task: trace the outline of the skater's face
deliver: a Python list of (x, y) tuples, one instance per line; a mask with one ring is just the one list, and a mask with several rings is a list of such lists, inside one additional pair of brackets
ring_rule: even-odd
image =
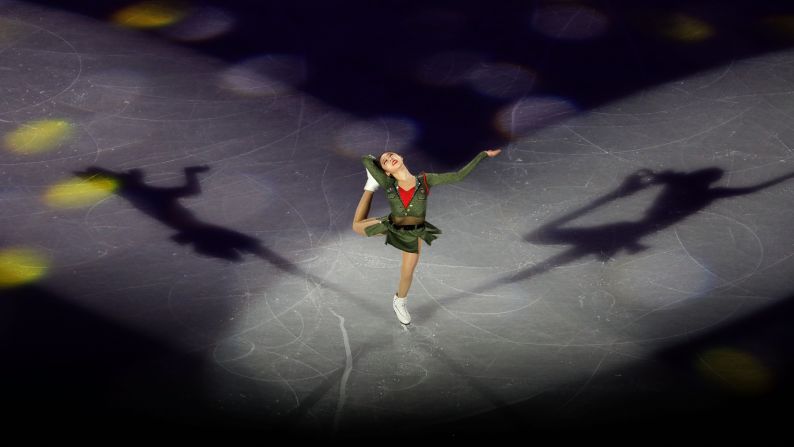
[(399, 154), (392, 152), (386, 152), (380, 156), (380, 163), (381, 167), (388, 176), (399, 170), (403, 165), (403, 158)]

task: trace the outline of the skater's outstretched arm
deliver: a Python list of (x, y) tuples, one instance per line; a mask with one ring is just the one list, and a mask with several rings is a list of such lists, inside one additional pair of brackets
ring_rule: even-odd
[(501, 149), (483, 151), (479, 153), (465, 166), (456, 172), (440, 173), (426, 173), (426, 180), (429, 187), (458, 182), (467, 177), (482, 160), (487, 157), (494, 157), (501, 153)]
[(628, 176), (618, 188), (583, 207), (545, 224), (531, 234), (536, 234), (556, 228), (560, 226), (592, 211), (606, 204), (619, 198), (628, 196), (654, 183), (655, 178), (650, 170), (642, 169)]
[(714, 188), (711, 190), (715, 195), (716, 198), (724, 198), (748, 194), (754, 193), (782, 182), (794, 177), (794, 173), (791, 173), (754, 186), (737, 188), (728, 188), (722, 187)]

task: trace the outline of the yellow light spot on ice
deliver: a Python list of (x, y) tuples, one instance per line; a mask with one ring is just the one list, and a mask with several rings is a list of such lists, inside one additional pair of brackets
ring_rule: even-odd
[(72, 126), (69, 122), (62, 120), (42, 120), (24, 124), (15, 130), (9, 133), (5, 137), (5, 146), (12, 151), (23, 154), (33, 154), (57, 148), (71, 135)]
[(769, 389), (772, 382), (772, 374), (763, 364), (750, 354), (741, 351), (728, 348), (721, 348), (708, 351), (699, 358), (696, 367), (704, 377), (732, 391), (742, 394), (760, 394)]
[(25, 284), (36, 280), (44, 275), (47, 269), (47, 261), (44, 256), (32, 250), (21, 248), (9, 248), (0, 250), (0, 288), (7, 288)]
[(71, 179), (53, 186), (45, 193), (45, 202), (50, 206), (58, 208), (78, 208), (92, 205), (109, 196), (117, 189), (119, 183), (115, 180), (110, 178), (100, 176), (96, 176), (88, 179)]
[(777, 35), (786, 38), (790, 38), (794, 37), (794, 15), (777, 15), (765, 19), (761, 22), (768, 30)]
[(182, 20), (186, 15), (187, 9), (184, 2), (174, 1), (145, 1), (127, 7), (118, 11), (113, 15), (112, 20), (119, 25), (135, 28), (156, 28), (168, 26), (176, 23)]
[(19, 38), (20, 34), (24, 32), (25, 26), (24, 24), (18, 23), (10, 19), (0, 18), (0, 44), (9, 46), (13, 43), (15, 39)]
[(692, 17), (680, 14), (676, 14), (660, 19), (659, 26), (663, 34), (672, 39), (687, 42), (696, 42), (705, 40), (713, 36), (714, 32), (711, 26), (702, 21)]

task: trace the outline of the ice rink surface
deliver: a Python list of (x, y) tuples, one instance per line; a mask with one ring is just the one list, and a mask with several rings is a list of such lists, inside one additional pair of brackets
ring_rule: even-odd
[[(786, 435), (785, 403), (792, 397), (792, 291), (794, 268), (794, 51), (785, 48), (794, 38), (767, 48), (761, 40), (707, 67), (670, 69), (674, 76), (619, 88), (586, 64), (568, 63), (568, 83), (545, 77), (560, 65), (526, 67), (485, 47), (439, 44), (431, 30), (453, 34), (472, 20), (450, 6), (411, 16), (437, 54), (414, 55), (414, 46), (388, 50), (397, 73), (415, 73), (415, 92), (400, 84), (400, 95), (426, 98), (397, 102), (386, 81), (357, 80), (351, 53), (275, 51), (223, 58), (223, 48), (184, 46), (185, 26), (145, 32), (49, 5), (0, 1), (0, 326), (3, 393), (12, 426), (58, 427), (62, 430), (157, 430), (176, 434), (213, 432), (344, 438), (375, 435), (395, 439), (448, 439), (511, 434), (527, 437), (613, 434), (641, 440), (685, 433), (711, 440)], [(424, 245), (409, 296), (410, 326), (400, 325), (391, 308), (402, 256), (379, 237), (363, 238), (350, 229), (365, 179), (361, 155), (397, 151), (413, 173), (456, 171), (480, 150), (500, 146), (503, 154), (483, 161), (465, 181), (432, 189), (426, 218), (444, 232), (431, 247)], [(550, 40), (547, 51), (602, 37), (616, 20), (600, 1), (575, 11), (569, 2), (542, 2), (523, 23)], [(212, 8), (194, 16), (206, 31), (231, 26), (233, 13)], [(677, 42), (685, 59), (707, 58), (705, 44)], [(627, 35), (637, 60), (654, 59), (637, 36)], [(389, 213), (382, 190), (376, 193), (371, 217)], [(367, 88), (348, 103), (338, 98), (360, 83)], [(383, 113), (364, 99), (371, 97), (394, 106)], [(327, 74), (328, 63), (337, 55), (339, 79)], [(431, 149), (444, 138), (469, 145)], [(459, 127), (443, 116), (460, 112)], [(426, 101), (429, 90), (449, 100)]]

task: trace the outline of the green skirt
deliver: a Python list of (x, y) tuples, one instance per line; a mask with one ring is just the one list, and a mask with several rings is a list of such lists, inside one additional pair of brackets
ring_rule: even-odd
[(437, 238), (436, 234), (441, 234), (441, 230), (426, 221), (422, 228), (408, 230), (396, 228), (387, 215), (378, 219), (380, 222), (365, 229), (366, 236), (372, 236), (385, 234), (386, 238), (385, 244), (391, 245), (405, 252), (418, 253), (418, 239), (421, 238), (429, 245)]

